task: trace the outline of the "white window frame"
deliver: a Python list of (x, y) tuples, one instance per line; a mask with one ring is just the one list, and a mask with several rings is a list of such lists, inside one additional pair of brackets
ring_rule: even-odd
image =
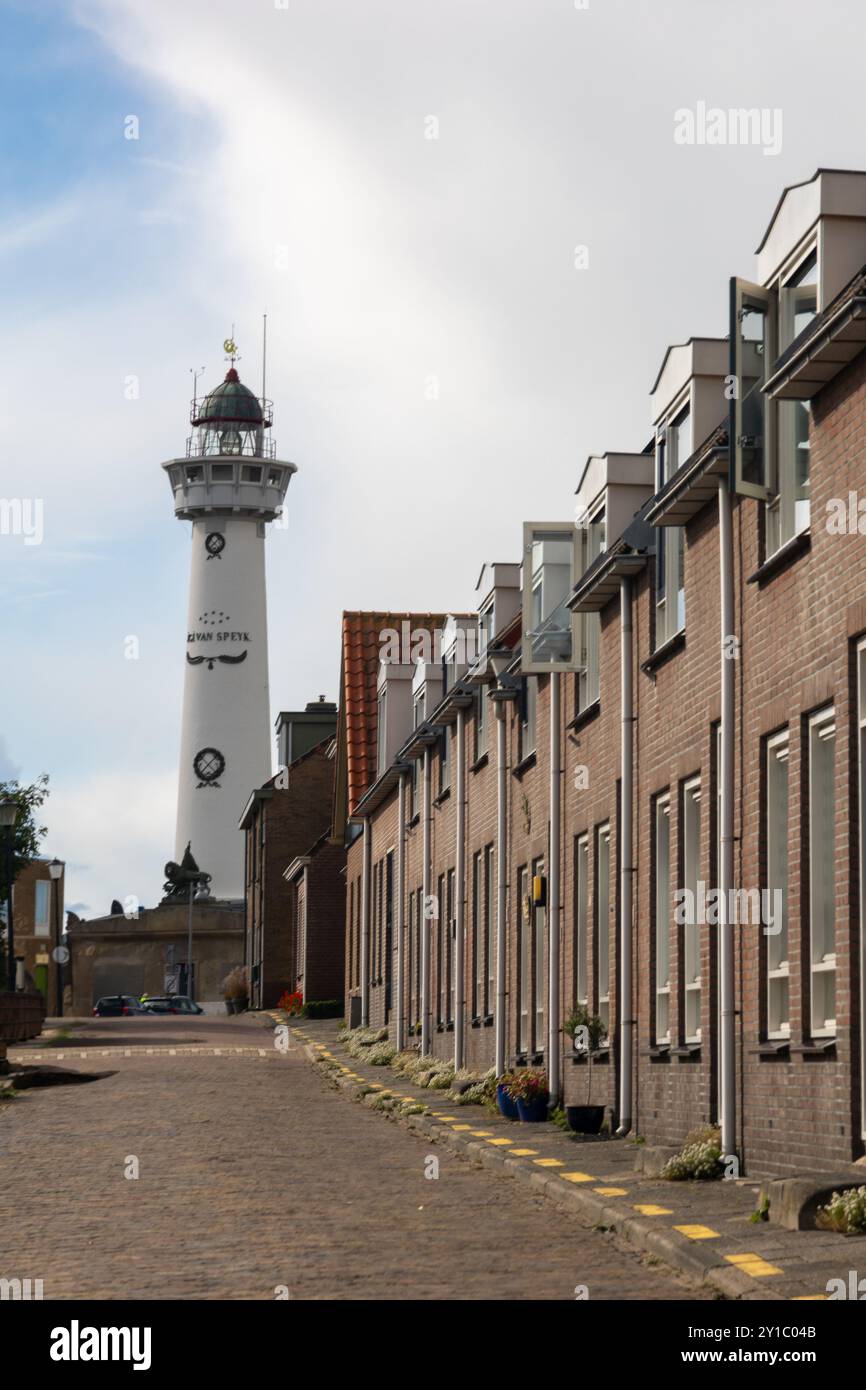
[[(702, 1002), (701, 955), (700, 922), (686, 920), (684, 926), (683, 981), (684, 1012), (683, 1019), (685, 1043), (700, 1043)], [(700, 877), (701, 855), (701, 778), (696, 777), (684, 782), (682, 790), (682, 817), (681, 834), (683, 850), (683, 888), (691, 890), (693, 906), (697, 903), (697, 884)], [(697, 816), (696, 843), (692, 842), (690, 813)]]
[[(577, 687), (577, 712), (582, 712), (600, 699), (599, 649), (600, 645), (600, 613), (582, 613), (577, 615), (577, 648), (578, 664)], [(577, 571), (582, 575), (607, 547), (606, 534), (607, 523), (606, 504), (603, 499), (582, 521), (578, 530), (578, 554), (576, 562)]]
[[(533, 1043), (533, 1054), (542, 1054), (545, 1050), (545, 1010), (547, 993), (546, 988), (547, 979), (546, 970), (546, 930), (547, 916), (546, 907), (542, 904), (534, 904), (531, 912), (532, 958), (534, 977), (534, 992), (532, 1013)], [(545, 875), (545, 862), (542, 856), (533, 861), (531, 868), (532, 878)]]
[(518, 989), (519, 993), (517, 1050), (520, 1055), (527, 1055), (531, 1044), (529, 1006), (531, 978), (532, 909), (531, 896), (529, 889), (529, 871), (525, 865), (518, 870), (519, 950), (518, 973)]
[[(581, 533), (572, 520), (567, 522), (523, 522), (523, 539), (521, 671), (525, 674), (542, 674), (554, 671), (574, 671), (579, 664), (580, 647), (577, 614), (566, 607), (580, 569), (580, 551)], [(554, 605), (547, 614), (547, 620), (566, 609), (561, 620), (567, 625), (570, 641), (568, 655), (550, 655), (546, 661), (535, 655), (533, 633), (538, 634), (538, 622), (545, 621), (536, 611), (538, 596), (544, 594), (545, 572), (551, 562), (545, 560), (537, 570), (532, 569), (537, 544), (567, 542), (569, 572), (561, 599), (556, 601), (556, 591), (552, 600)], [(563, 566), (558, 562), (552, 567), (557, 571)], [(557, 626), (553, 631), (564, 631)], [(549, 570), (547, 578), (552, 582)]]
[[(597, 954), (596, 967), (598, 1014), (605, 1026), (605, 1046), (609, 1045), (611, 995), (610, 990), (610, 910), (611, 906), (610, 883), (610, 822), (596, 827), (596, 875), (595, 894)], [(603, 844), (606, 863), (606, 873), (602, 874), (602, 848)]]
[[(655, 650), (659, 649), (686, 629), (684, 567), (685, 531), (683, 526), (657, 527), (657, 543), (655, 605)], [(680, 458), (676, 444), (678, 427), (687, 413), (693, 430), (694, 414), (691, 386), (675, 400), (656, 433), (656, 492), (660, 491), (686, 459)], [(690, 452), (694, 452), (694, 435)]]
[[(768, 473), (772, 494), (766, 503), (765, 520), (766, 558), (770, 558), (780, 548), (810, 527), (810, 509), (808, 491), (805, 499), (796, 499), (795, 419), (797, 411), (802, 408), (809, 409), (809, 402), (778, 401), (774, 403), (775, 417), (773, 434), (775, 446)], [(816, 238), (798, 256), (795, 263), (785, 268), (775, 284), (776, 340), (778, 353), (782, 353), (795, 337), (794, 320), (798, 300), (813, 291), (817, 307), (820, 288), (818, 279), (820, 267)], [(802, 285), (792, 284), (814, 258), (816, 271), (815, 280)]]
[[(831, 1018), (826, 1009), (818, 1010), (818, 989), (825, 996), (829, 988), (828, 977), (832, 976), (833, 996), (836, 1004), (835, 894), (831, 892), (832, 914), (833, 951), (822, 949), (819, 960), (816, 933), (818, 910), (818, 875), (816, 871), (816, 851), (820, 846), (819, 835), (823, 835), (827, 828), (826, 807), (816, 815), (816, 795), (813, 738), (834, 740), (832, 797), (833, 815), (830, 821), (829, 864), (824, 866), (825, 871), (835, 877), (835, 828), (836, 768), (835, 749), (836, 724), (835, 709), (831, 704), (809, 717), (807, 751), (808, 765), (809, 827), (808, 861), (809, 865), (809, 951), (810, 973), (810, 1030), (812, 1038), (834, 1037), (836, 1033), (835, 1007)], [(826, 946), (827, 922), (822, 920), (822, 947)]]
[[(654, 851), (655, 865), (655, 990), (654, 1033), (656, 1045), (670, 1044), (671, 1039), (671, 998), (672, 994), (670, 973), (671, 955), (671, 856), (670, 792), (656, 796), (654, 807), (655, 829)], [(664, 876), (660, 870), (660, 829), (663, 825), (666, 837), (667, 859)]]
[[(790, 1037), (790, 947), (788, 913), (789, 854), (788, 849), (788, 831), (790, 815), (790, 789), (788, 773), (790, 750), (790, 734), (787, 728), (766, 740), (765, 769), (766, 791), (765, 828), (767, 849), (766, 874), (767, 892), (772, 895), (777, 887), (782, 889), (783, 914), (781, 931), (775, 935), (767, 935), (767, 1038), (772, 1039), (786, 1039)], [(773, 774), (777, 764), (785, 767), (785, 800), (783, 821), (774, 815)], [(774, 871), (774, 865), (784, 859), (784, 883), (777, 883), (775, 878), (783, 876)], [(787, 1000), (787, 1007), (782, 1006), (782, 999)]]
[(588, 937), (589, 915), (589, 838), (586, 833), (578, 837), (576, 843), (575, 869), (575, 1002), (579, 1005), (587, 1005), (589, 996), (588, 985)]
[[(34, 887), (34, 935), (40, 937), (51, 937), (51, 918), (53, 885), (51, 879), (36, 879)], [(40, 913), (40, 895), (44, 897), (44, 918)]]

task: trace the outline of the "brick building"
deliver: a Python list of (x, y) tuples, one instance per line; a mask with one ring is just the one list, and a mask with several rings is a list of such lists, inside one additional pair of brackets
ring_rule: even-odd
[(557, 1098), (584, 1104), (591, 1071), (561, 1029), (576, 1002), (601, 1019), (608, 1036), (592, 1060), (592, 1101), (608, 1107), (614, 1127), (673, 1144), (700, 1122), (721, 1122), (724, 1146), (754, 1170), (829, 1169), (863, 1155), (866, 1135), (866, 960), (862, 885), (866, 788), (866, 491), (866, 174), (824, 170), (783, 193), (757, 252), (755, 279), (731, 281), (729, 339), (694, 338), (668, 349), (651, 392), (650, 433), (644, 448), (590, 457), (578, 479), (576, 520), (525, 528), (522, 563), (484, 566), (472, 628), (480, 651), (466, 651), (466, 616), (443, 621), (439, 656), (398, 659), (367, 643), (383, 615), (346, 615), (343, 634), (344, 672), (353, 646), (355, 695), (341, 725), (347, 794), (335, 797), (335, 826), (347, 822), (346, 1008), (353, 1021), (388, 1024), (400, 1045), (418, 1032), (423, 1049), (475, 1068), (544, 1062)]
[[(343, 894), (342, 847), (332, 852), (319, 842), (330, 834), (334, 788), (336, 709), (332, 704), (322, 725), (322, 702), (295, 717), (298, 727), (291, 731), (292, 715), (280, 715), (280, 748), (306, 748), (251, 795), (238, 826), (245, 834), (245, 959), (250, 977), (250, 1005), (254, 1008), (274, 1007), (284, 992), (293, 992), (303, 971), (304, 952), (314, 972), (305, 979), (305, 1000), (342, 997), (342, 970), (338, 979), (332, 969), (319, 970), (319, 962), (336, 954), (342, 966), (342, 920), (317, 912), (306, 914), (304, 888), (299, 892), (294, 877), (286, 878), (287, 870), (308, 858), (312, 876), (328, 902)], [(308, 942), (307, 930), (334, 934), (337, 946)], [(309, 746), (311, 725), (305, 714), (316, 711), (315, 731), (318, 741)], [(302, 909), (300, 939), (298, 928), (298, 904)]]
[[(58, 1013), (63, 987), (62, 966), (53, 953), (60, 944), (64, 927), (63, 922), (65, 882), (65, 865), (61, 864), (58, 880), (52, 879), (49, 859), (45, 855), (34, 859), (19, 872), (13, 887), (13, 925), (15, 954), (20, 966), (45, 999), (47, 1013), (52, 1017)], [(0, 911), (5, 923), (5, 904)]]

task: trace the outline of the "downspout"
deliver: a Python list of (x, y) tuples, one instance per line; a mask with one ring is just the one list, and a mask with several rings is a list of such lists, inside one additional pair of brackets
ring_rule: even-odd
[(620, 866), (620, 951), (621, 959), (619, 1117), (618, 1135), (627, 1135), (632, 1127), (632, 1093), (634, 1014), (633, 1005), (633, 808), (633, 669), (631, 584), (628, 576), (620, 576), (621, 698), (621, 747)]
[(370, 1002), (369, 959), (370, 867), (370, 825), (369, 816), (363, 819), (362, 831), (364, 839), (362, 855), (362, 893), (361, 916), (360, 966), (361, 980), (361, 1027), (369, 1027), (369, 1010)]
[(465, 709), (458, 705), (456, 728), (456, 835), (455, 862), (455, 926), (453, 967), (454, 973), (454, 1069), (459, 1071), (464, 1065), (464, 1038), (465, 1018), (464, 995), (464, 942), (465, 922), (464, 907), (465, 885)]
[(718, 498), (720, 559), (720, 628), (721, 692), (720, 843), (721, 957), (720, 964), (721, 1028), (720, 1049), (721, 1143), (723, 1156), (736, 1154), (735, 1003), (734, 944), (733, 923), (728, 909), (733, 882), (734, 834), (734, 710), (736, 641), (732, 642), (735, 624), (731, 500), (726, 477), (720, 476)]
[(405, 812), (405, 794), (407, 773), (402, 770), (399, 775), (398, 792), (397, 884), (396, 925), (397, 942), (396, 1033), (396, 1044), (398, 1051), (404, 1050), (406, 1043), (406, 1026), (404, 1002), (404, 982), (405, 971), (404, 938), (405, 860), (406, 821)]
[(560, 989), (560, 821), (561, 799), (560, 776), (561, 744), (561, 679), (559, 670), (550, 673), (550, 838), (548, 940), (548, 1070), (549, 1104), (551, 1109), (558, 1108), (561, 1098)]
[(431, 1034), (430, 999), (430, 927), (431, 885), (430, 862), (431, 827), (431, 749), (429, 745), (424, 747), (422, 825), (422, 904), (421, 937), (421, 1056), (430, 1056)]
[(507, 898), (506, 817), (507, 779), (506, 728), (506, 706), (504, 698), (494, 700), (497, 723), (497, 811), (496, 834), (497, 879), (496, 958), (495, 1058), (496, 1076), (501, 1076), (505, 1071), (506, 1043), (506, 918)]

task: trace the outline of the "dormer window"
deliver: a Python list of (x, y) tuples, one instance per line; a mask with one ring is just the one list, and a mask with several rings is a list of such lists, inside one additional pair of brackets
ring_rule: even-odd
[[(655, 648), (661, 647), (685, 627), (684, 532), (682, 527), (659, 527), (656, 540), (655, 589)], [(661, 491), (678, 469), (691, 455), (693, 449), (691, 408), (688, 402), (675, 411), (669, 422), (661, 426), (656, 435), (656, 470), (657, 490)]]
[(578, 553), (578, 531), (572, 523), (524, 523), (523, 622), (522, 669), (526, 674), (575, 669), (575, 618), (567, 606), (579, 565)]
[(491, 601), (485, 608), (479, 611), (478, 618), (479, 642), (479, 653), (482, 654), (486, 651), (492, 637), (493, 605)]
[(378, 694), (377, 703), (377, 775), (381, 776), (386, 770), (387, 762), (387, 686), (383, 685)]
[(731, 436), (736, 491), (766, 502), (765, 558), (809, 527), (809, 406), (807, 401), (769, 399), (762, 390), (777, 360), (817, 314), (819, 271), (817, 251), (813, 246), (793, 269), (789, 267), (769, 288), (732, 280), (731, 309), (732, 373), (739, 391), (731, 403)]

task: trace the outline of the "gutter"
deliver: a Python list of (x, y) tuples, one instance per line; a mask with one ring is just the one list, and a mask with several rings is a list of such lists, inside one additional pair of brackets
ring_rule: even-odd
[(632, 606), (631, 583), (627, 575), (620, 578), (621, 700), (621, 740), (620, 877), (620, 920), (619, 924), (621, 965), (620, 1028), (619, 1125), (616, 1132), (620, 1137), (628, 1134), (632, 1126), (632, 1087), (635, 1020), (633, 1016), (633, 800), (633, 727), (634, 723), (633, 690)]

